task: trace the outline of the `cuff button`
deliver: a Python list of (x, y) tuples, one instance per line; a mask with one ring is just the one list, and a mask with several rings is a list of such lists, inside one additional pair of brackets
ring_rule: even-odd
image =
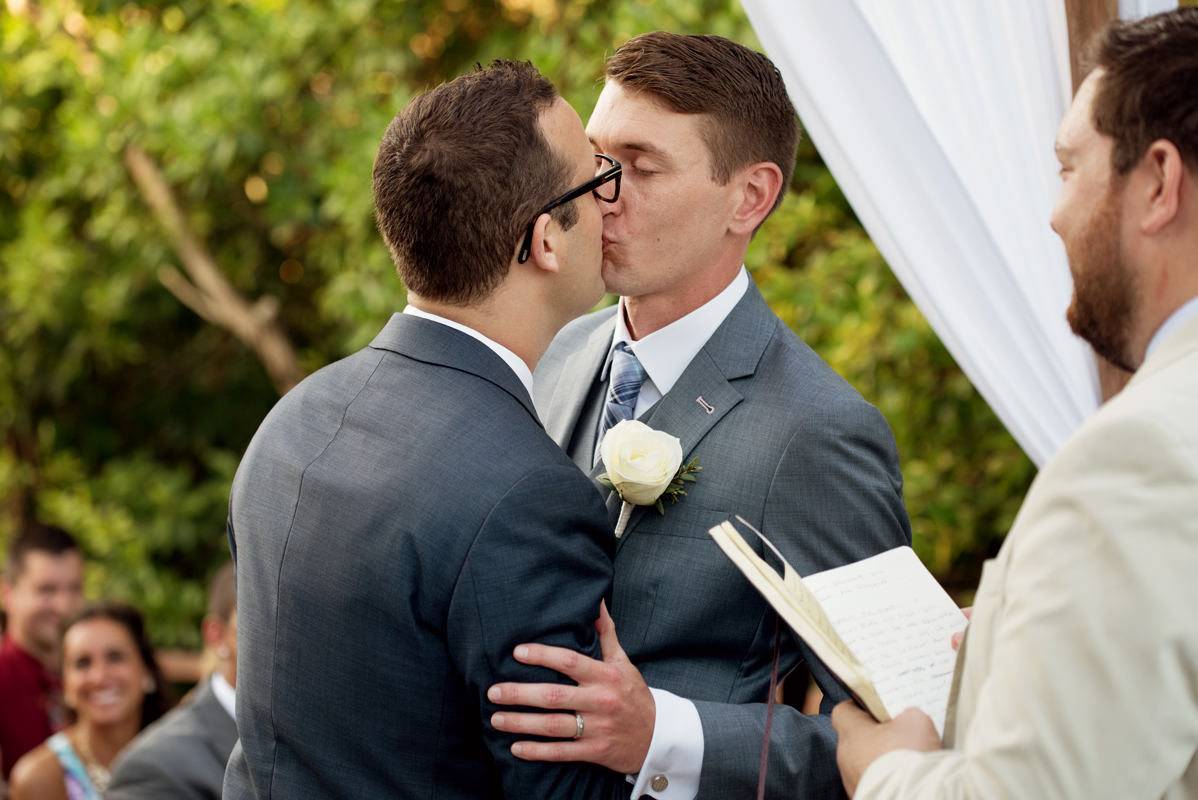
[(668, 786), (668, 779), (663, 775), (655, 775), (651, 780), (650, 785), (653, 790), (659, 792), (664, 791)]

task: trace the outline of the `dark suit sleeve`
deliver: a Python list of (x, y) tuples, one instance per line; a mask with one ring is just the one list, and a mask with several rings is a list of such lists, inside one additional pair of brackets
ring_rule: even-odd
[(492, 510), (468, 555), (451, 602), (448, 634), (450, 655), (478, 709), (486, 742), (501, 776), (506, 798), (628, 798), (631, 788), (622, 775), (588, 764), (560, 764), (520, 761), (510, 753), (511, 746), (519, 737), (495, 731), (490, 722), (491, 714), (501, 709), (485, 698), (488, 687), (502, 681), (566, 683), (566, 678), (550, 670), (522, 665), (512, 657), (516, 644), (531, 642), (570, 648), (598, 660), (602, 653), (592, 624), (598, 617), (600, 601), (605, 598), (610, 608), (614, 541), (599, 494), (591, 482), (575, 468), (562, 465), (540, 469), (518, 482)]
[[(880, 411), (856, 397), (809, 418), (794, 435), (776, 469), (765, 508), (763, 533), (797, 566), (800, 537), (807, 552), (817, 551), (818, 561), (830, 567), (850, 563), (911, 542), (910, 522), (902, 500), (902, 478), (893, 434)], [(792, 707), (776, 706), (771, 733), (767, 796), (773, 798), (839, 798), (845, 796), (835, 761), (836, 740), (828, 715), (833, 704), (848, 696), (800, 641), (799, 650), (826, 696), (819, 716), (807, 717)], [(729, 704), (696, 702), (704, 733), (704, 755), (698, 800), (752, 795), (757, 785), (766, 712), (765, 704)]]

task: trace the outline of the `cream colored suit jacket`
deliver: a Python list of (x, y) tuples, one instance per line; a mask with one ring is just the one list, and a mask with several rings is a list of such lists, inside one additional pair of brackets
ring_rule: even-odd
[(858, 786), (856, 800), (954, 798), (1032, 800), (1110, 800), (1198, 798), (1198, 510), (1198, 320), (1191, 320), (1153, 353), (1124, 390), (1081, 427), (1037, 477), (998, 556), (985, 564), (957, 683), (956, 748), (926, 755), (907, 750), (890, 752), (869, 766)]

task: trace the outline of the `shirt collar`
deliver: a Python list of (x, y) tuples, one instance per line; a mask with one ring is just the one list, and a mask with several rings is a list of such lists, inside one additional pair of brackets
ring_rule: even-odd
[(722, 292), (702, 306), (672, 323), (634, 342), (626, 324), (624, 314), (624, 302), (621, 298), (616, 317), (617, 321), (612, 343), (601, 376), (601, 380), (607, 380), (615, 345), (625, 341), (661, 394), (669, 392), (690, 363), (743, 297), (749, 285), (749, 276), (743, 265), (736, 277)]
[(1188, 322), (1198, 316), (1198, 295), (1184, 304), (1171, 315), (1160, 327), (1151, 339), (1145, 354), (1145, 360), (1171, 336)]
[(525, 362), (510, 350), (473, 329), (449, 319), (424, 311), (410, 304), (405, 307), (403, 313), (430, 320), (440, 323), (466, 334), (484, 344), (495, 353), (511, 368), (527, 391), (530, 399), (533, 395), (533, 378), (532, 373)]
[(235, 711), (236, 699), (235, 689), (229, 684), (220, 671), (216, 671), (212, 673), (210, 681), (211, 688), (216, 699), (228, 714), (236, 721), (236, 715)]

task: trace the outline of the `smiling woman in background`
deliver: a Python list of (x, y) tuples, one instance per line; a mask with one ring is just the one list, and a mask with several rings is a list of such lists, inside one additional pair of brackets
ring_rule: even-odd
[(63, 627), (63, 691), (65, 703), (75, 713), (76, 723), (24, 756), (15, 766), (10, 781), (10, 800), (99, 800), (108, 783), (110, 763), (141, 729), (162, 715), (171, 706), (167, 691), (147, 641), (140, 612), (129, 606), (112, 603), (90, 605), (69, 619)]

